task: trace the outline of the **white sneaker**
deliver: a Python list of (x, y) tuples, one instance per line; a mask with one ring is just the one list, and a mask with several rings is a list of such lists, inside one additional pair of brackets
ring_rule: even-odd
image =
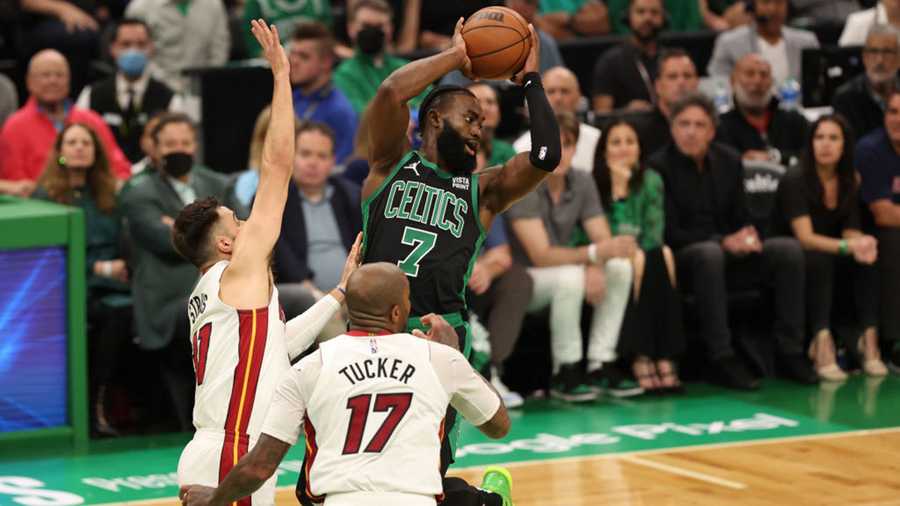
[(504, 404), (508, 408), (516, 408), (523, 405), (524, 401), (521, 395), (516, 392), (509, 390), (500, 378), (500, 376), (496, 368), (492, 366), (491, 371), (491, 384), (497, 391), (499, 393)]

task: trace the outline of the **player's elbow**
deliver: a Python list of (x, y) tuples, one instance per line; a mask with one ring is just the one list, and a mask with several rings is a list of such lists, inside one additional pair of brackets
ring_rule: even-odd
[(392, 105), (397, 106), (401, 105), (404, 101), (401, 96), (400, 85), (394, 74), (392, 74), (382, 82), (377, 91), (373, 102), (392, 104)]
[(253, 479), (253, 481), (261, 483), (266, 482), (277, 470), (278, 463), (260, 462), (255, 462), (248, 466), (245, 471), (247, 475)]
[(501, 404), (496, 414), (487, 422), (478, 427), (481, 432), (490, 438), (495, 439), (500, 439), (504, 437), (509, 433), (511, 426), (511, 422), (508, 415), (507, 409)]

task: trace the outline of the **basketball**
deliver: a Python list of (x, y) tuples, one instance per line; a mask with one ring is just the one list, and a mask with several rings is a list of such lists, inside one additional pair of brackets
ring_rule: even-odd
[(477, 76), (484, 79), (508, 79), (522, 68), (530, 52), (532, 43), (527, 23), (523, 17), (511, 9), (504, 7), (487, 7), (478, 11), (465, 21), (461, 33), (466, 44), (467, 52), (472, 64), (472, 72)]

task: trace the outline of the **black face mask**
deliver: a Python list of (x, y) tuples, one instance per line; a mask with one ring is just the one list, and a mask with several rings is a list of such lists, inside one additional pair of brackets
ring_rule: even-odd
[(462, 137), (449, 123), (445, 122), (443, 128), (437, 138), (437, 150), (442, 159), (447, 166), (445, 168), (455, 175), (470, 175), (477, 165), (477, 159), (475, 155), (470, 155), (465, 149), (466, 145)]
[(385, 43), (385, 32), (379, 26), (371, 25), (365, 25), (363, 29), (357, 34), (357, 46), (362, 53), (369, 55), (376, 55), (383, 51)]
[(162, 160), (162, 168), (166, 174), (176, 178), (180, 177), (188, 173), (192, 167), (194, 163), (193, 155), (181, 152), (174, 152), (164, 156)]

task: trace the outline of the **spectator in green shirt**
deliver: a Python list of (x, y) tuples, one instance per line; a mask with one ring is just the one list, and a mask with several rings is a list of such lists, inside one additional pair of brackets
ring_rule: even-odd
[(536, 20), (537, 26), (549, 33), (559, 41), (579, 37), (599, 36), (610, 33), (610, 23), (608, 7), (599, 0), (540, 0), (540, 13)]
[(131, 336), (132, 309), (128, 271), (121, 246), (121, 223), (116, 208), (116, 193), (117, 183), (110, 169), (108, 156), (96, 133), (84, 124), (74, 123), (67, 126), (58, 134), (36, 191), (32, 197), (78, 208), (83, 211), (85, 222), (84, 250), (87, 307), (90, 396), (92, 429), (96, 434), (117, 435), (117, 431), (107, 418), (106, 393), (113, 379), (120, 350)]
[(274, 0), (246, 0), (243, 15), (244, 21), (242, 25), (245, 44), (251, 58), (259, 56), (261, 48), (251, 32), (251, 20), (263, 19), (277, 27), (283, 44), (287, 45), (297, 23), (307, 21), (317, 21), (331, 28), (332, 23), (331, 2), (327, 0), (311, 0), (296, 2), (286, 2)]
[[(379, 86), (391, 73), (409, 62), (404, 59), (390, 55), (387, 51), (387, 42), (393, 39), (392, 7), (383, 0), (356, 0), (348, 14), (347, 32), (354, 47), (354, 53), (352, 57), (344, 61), (337, 67), (333, 78), (335, 86), (346, 95), (357, 114), (361, 114), (367, 105), (374, 97)], [(417, 108), (429, 91), (430, 86), (419, 96), (409, 102), (410, 107)]]
[[(664, 0), (664, 6), (668, 21), (665, 30), (676, 32), (696, 31), (711, 28), (719, 30), (727, 29), (727, 26), (708, 26), (707, 21), (712, 18), (705, 19), (706, 7), (705, 0)], [(625, 15), (628, 10), (632, 0), (607, 0), (610, 21), (612, 26), (612, 34), (629, 35), (630, 30), (627, 24)]]
[(662, 242), (665, 223), (663, 180), (658, 173), (646, 167), (641, 159), (641, 145), (635, 126), (624, 120), (617, 120), (604, 129), (595, 156), (594, 177), (603, 207), (607, 210), (612, 236), (633, 235), (642, 251), (633, 258), (633, 294), (626, 311), (618, 347), (619, 355), (632, 363), (633, 372), (641, 387), (646, 391), (672, 392), (682, 389), (674, 361), (684, 349), (684, 334), (681, 311), (681, 303), (675, 288), (675, 266), (672, 251)]

